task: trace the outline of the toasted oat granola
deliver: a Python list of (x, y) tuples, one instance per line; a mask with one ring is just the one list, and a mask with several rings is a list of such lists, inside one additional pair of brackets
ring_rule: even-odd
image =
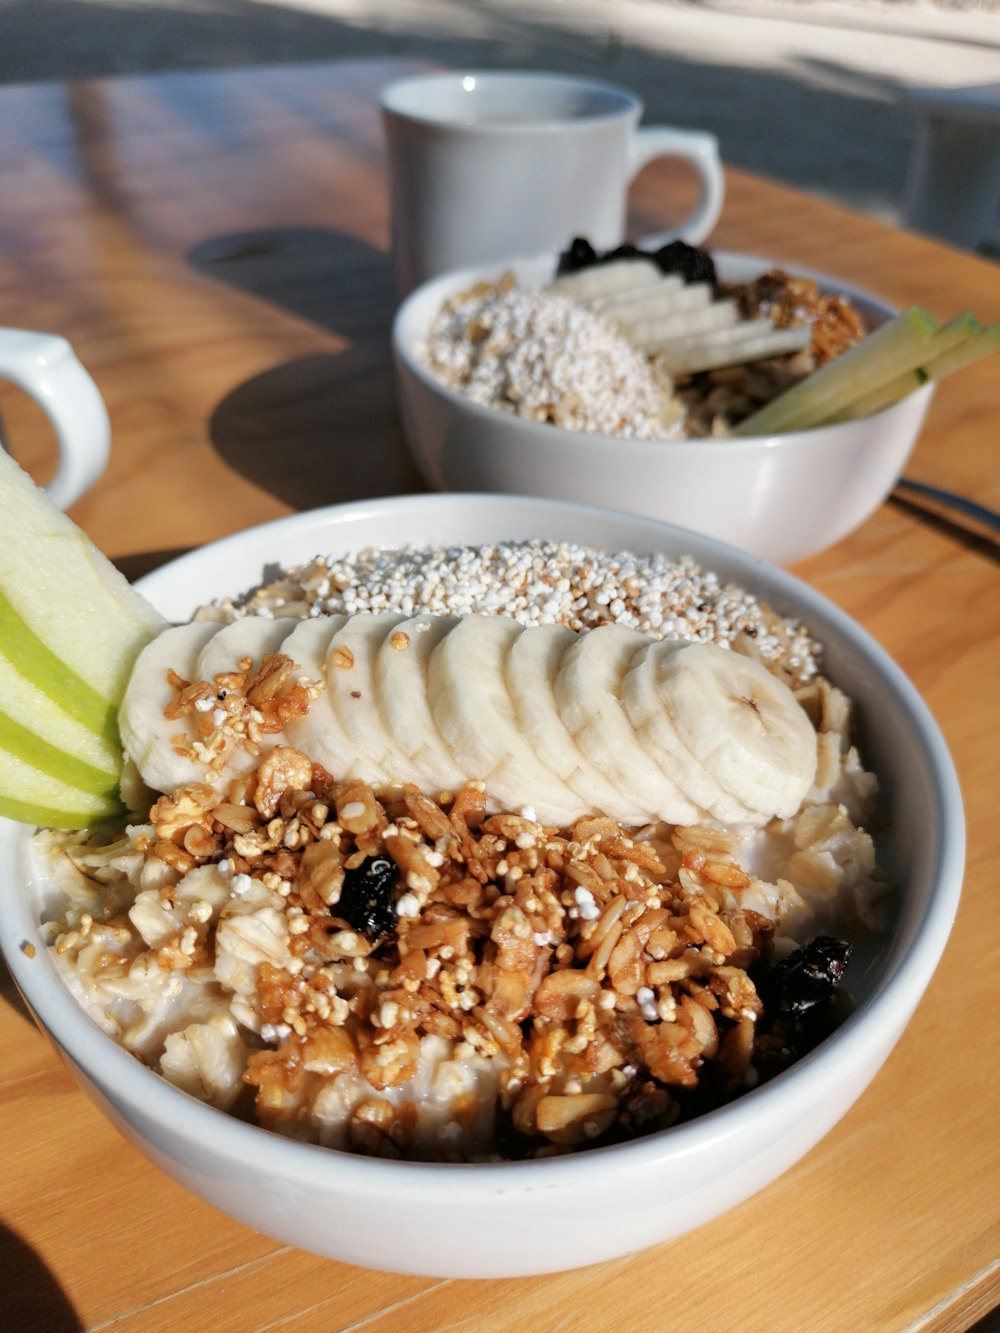
[[(733, 893), (751, 881), (733, 861), (636, 839), (607, 817), (585, 818), (562, 834), (515, 814), (486, 815), (482, 788), (473, 785), (439, 803), (407, 787), (379, 796), (361, 782), (339, 783), (299, 755), (276, 754), (292, 781), (274, 805), (268, 777), (259, 769), (222, 803), (209, 787), (191, 786), (158, 801), (129, 851), (141, 890), (127, 912), (98, 906), (55, 940), (56, 953), (79, 969), (86, 949), (103, 953), (102, 985), (127, 989), (127, 978), (154, 972), (232, 996), (232, 1005), (196, 1004), (197, 1018), (162, 1041), (161, 1068), (175, 1082), (230, 1108), (245, 1103), (244, 1084), (255, 1090), (253, 1112), (261, 1124), (285, 1133), (376, 1155), (456, 1158), (543, 1153), (632, 1136), (682, 1116), (685, 1095), (707, 1087), (721, 1101), (752, 1083), (755, 1031), (763, 1008), (748, 970), (761, 959), (773, 932), (771, 921), (735, 905)], [(437, 1076), (430, 1089), (434, 1135), (410, 1092), (428, 1056)]]
[(52, 949), (85, 1008), (125, 1046), (193, 1095), (287, 1135), (367, 1154), (444, 1160), (537, 1156), (633, 1137), (722, 1103), (794, 1060), (801, 1037), (763, 1008), (757, 980), (770, 955), (775, 922), (752, 906), (766, 887), (739, 864), (739, 845), (716, 828), (626, 830), (608, 817), (587, 817), (561, 832), (516, 813), (488, 814), (481, 783), (434, 800), (409, 785), (378, 794), (360, 781), (339, 782), (296, 750), (280, 746), (223, 794), (195, 783), (155, 802), (148, 825), (133, 827), (119, 843), (103, 848), (79, 834), (44, 833), (50, 852), (75, 867), (72, 904), (52, 928)]

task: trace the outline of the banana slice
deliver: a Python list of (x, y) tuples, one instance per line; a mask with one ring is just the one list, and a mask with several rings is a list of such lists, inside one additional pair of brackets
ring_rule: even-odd
[(658, 667), (671, 655), (688, 646), (684, 640), (648, 644), (634, 656), (621, 682), (622, 704), (632, 726), (647, 754), (684, 792), (699, 809), (702, 817), (737, 823), (761, 823), (760, 816), (721, 786), (680, 738), (662, 703)]
[(578, 635), (564, 625), (527, 627), (511, 644), (506, 665), (507, 684), (523, 734), (537, 755), (543, 756), (548, 767), (577, 795), (588, 810), (603, 812), (628, 825), (645, 824), (657, 817), (649, 804), (638, 805), (594, 766), (584, 754), (562, 720), (553, 693), (555, 680), (564, 656), (577, 641)]
[(355, 747), (358, 763), (383, 772), (392, 780), (405, 781), (412, 769), (384, 723), (379, 706), (374, 664), (377, 653), (384, 639), (407, 618), (402, 613), (389, 612), (377, 614), (364, 613), (350, 616), (330, 639), (325, 676), (330, 700), (345, 733)]
[[(754, 659), (705, 643), (664, 643), (652, 645), (634, 667), (637, 675), (650, 672), (663, 715), (681, 743), (725, 794), (752, 812), (753, 822), (761, 823), (772, 817), (790, 817), (799, 808), (815, 777), (818, 743), (811, 723), (789, 688)], [(626, 700), (631, 686), (628, 680), (625, 684)]]
[(283, 642), (299, 622), (291, 618), (276, 618), (261, 616), (248, 616), (220, 627), (215, 635), (207, 641), (199, 656), (196, 669), (196, 679), (212, 682), (216, 674), (236, 672), (242, 659), (249, 657), (256, 668), (265, 655), (279, 651)]
[(661, 276), (658, 266), (651, 259), (635, 258), (606, 262), (564, 274), (554, 279), (549, 285), (548, 290), (584, 303), (657, 285)]
[[(357, 746), (347, 733), (333, 704), (329, 689), (325, 688), (311, 703), (305, 716), (286, 723), (283, 734), (286, 741), (325, 768), (337, 779), (359, 778), (374, 785), (383, 785), (387, 780), (387, 774), (375, 764), (359, 756)], [(326, 684), (328, 655), (332, 638), (347, 622), (347, 615), (331, 615), (297, 621), (294, 628), (281, 645), (281, 651), (296, 663), (299, 677)]]
[(696, 823), (703, 813), (648, 755), (622, 706), (620, 691), (622, 680), (636, 654), (649, 645), (649, 639), (639, 632), (621, 625), (608, 625), (584, 632), (565, 654), (555, 680), (553, 693), (561, 719), (588, 760), (638, 809), (647, 809), (671, 824)]
[(456, 790), (466, 782), (465, 774), (455, 761), (432, 715), (428, 695), (428, 664), (431, 653), (444, 636), (458, 623), (458, 618), (424, 614), (400, 622), (383, 640), (374, 660), (376, 691), (383, 722), (395, 746), (409, 761), (413, 770), (409, 780), (423, 782), (425, 790), (436, 793)]
[(530, 806), (541, 823), (565, 826), (587, 811), (583, 803), (545, 764), (523, 733), (506, 683), (504, 667), (511, 646), (523, 628), (511, 618), (474, 615), (460, 620), (441, 640), (429, 656), (428, 683), (431, 712), (455, 760), (468, 779), (482, 779), (492, 800), (502, 808), (516, 810)]
[(168, 792), (183, 784), (205, 781), (205, 766), (176, 752), (171, 741), (179, 735), (193, 741), (195, 735), (188, 719), (167, 720), (163, 712), (176, 696), (167, 678), (171, 669), (187, 681), (199, 680), (198, 661), (203, 648), (222, 628), (218, 623), (198, 621), (165, 629), (138, 655), (119, 712), (119, 726), (125, 755), (134, 761), (147, 785), (157, 791)]

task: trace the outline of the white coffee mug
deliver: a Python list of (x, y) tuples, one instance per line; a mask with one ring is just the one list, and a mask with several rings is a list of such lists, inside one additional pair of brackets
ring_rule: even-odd
[(61, 336), (10, 328), (0, 328), (0, 379), (16, 384), (34, 398), (46, 413), (54, 429), (59, 452), (57, 473), (46, 489), (52, 502), (65, 510), (99, 479), (106, 467), (110, 450), (110, 423), (105, 405), (97, 386), (77, 358), (68, 342)]
[(697, 245), (709, 234), (721, 211), (725, 186), (716, 137), (708, 132), (639, 125), (643, 102), (628, 90), (602, 81), (543, 73), (487, 71), (414, 76), (394, 82), (382, 90), (380, 102), (388, 152), (393, 256), (398, 290), (402, 296), (429, 277), (452, 268), (509, 257), (563, 250), (575, 236), (584, 236), (600, 250), (614, 247), (623, 241), (629, 182), (655, 157), (680, 157), (692, 165), (700, 181), (700, 198), (693, 212), (672, 230), (650, 240), (656, 245), (677, 237)]

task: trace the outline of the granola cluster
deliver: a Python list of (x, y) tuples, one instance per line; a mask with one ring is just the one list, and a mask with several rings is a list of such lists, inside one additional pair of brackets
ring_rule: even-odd
[(797, 353), (697, 373), (678, 387), (678, 396), (687, 410), (686, 427), (692, 436), (728, 437), (732, 426), (862, 340), (869, 332), (860, 313), (848, 297), (824, 294), (815, 281), (772, 268), (751, 282), (721, 285), (720, 294), (736, 299), (742, 319), (770, 318), (777, 328), (797, 327), (807, 322), (811, 327), (809, 346)]
[(234, 746), (252, 755), (258, 755), (265, 737), (280, 733), (286, 724), (307, 714), (310, 704), (322, 690), (322, 683), (299, 679), (297, 666), (286, 654), (265, 654), (256, 666), (250, 655), (239, 660), (234, 671), (219, 673), (210, 681), (189, 681), (170, 668), (166, 678), (175, 696), (164, 712), (169, 721), (184, 721), (188, 730), (179, 730), (172, 740), (174, 751), (206, 767), (207, 773), (221, 772)]
[[(684, 1113), (685, 1095), (706, 1088), (717, 1103), (753, 1084), (755, 1033), (762, 1005), (748, 971), (765, 951), (774, 926), (732, 901), (751, 880), (732, 860), (713, 859), (686, 837), (657, 843), (632, 836), (607, 817), (589, 817), (560, 833), (520, 814), (489, 814), (477, 783), (437, 802), (407, 786), (379, 795), (358, 781), (338, 782), (299, 752), (281, 746), (220, 798), (209, 786), (191, 785), (159, 800), (151, 811), (151, 829), (138, 843), (148, 885), (129, 914), (135, 927), (154, 943), (143, 965), (170, 974), (213, 975), (231, 995), (230, 1014), (243, 1029), (245, 1051), (230, 1060), (233, 1086), (209, 1099), (233, 1106), (241, 1084), (251, 1085), (258, 1122), (287, 1134), (378, 1155), (444, 1158), (533, 1155), (628, 1137), (670, 1124)], [(193, 1091), (212, 1083), (208, 1069), (192, 1070), (206, 1048), (190, 1029), (168, 1040), (162, 1070)], [(427, 1097), (444, 1102), (430, 1142), (419, 1104)]]

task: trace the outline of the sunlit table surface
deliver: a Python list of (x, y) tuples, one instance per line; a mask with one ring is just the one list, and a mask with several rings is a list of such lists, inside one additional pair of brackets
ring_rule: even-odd
[[(1000, 852), (997, 773), (1000, 604), (995, 537), (930, 505), (895, 495), (855, 534), (795, 572), (859, 620), (914, 679), (940, 723), (960, 771), (969, 828), (968, 874), (959, 918), (931, 988), (886, 1066), (842, 1123), (794, 1169), (750, 1201), (680, 1240), (640, 1255), (568, 1274), (507, 1281), (450, 1281), (374, 1274), (301, 1253), (226, 1218), (161, 1175), (88, 1102), (29, 1019), (6, 972), (0, 978), (0, 1326), (13, 1330), (114, 1329), (641, 1329), (826, 1330), (963, 1328), (1000, 1302)], [(386, 60), (0, 89), (0, 324), (56, 331), (70, 338), (107, 399), (115, 438), (109, 470), (72, 515), (132, 577), (180, 551), (299, 508), (421, 488), (403, 447), (392, 396), (388, 333), (393, 301), (387, 255), (387, 199), (375, 92), (404, 66)], [(983, 321), (1000, 319), (1000, 267), (892, 229), (731, 168), (726, 209), (711, 244), (819, 267), (903, 305), (916, 301), (941, 318), (970, 307)], [(994, 359), (940, 387), (908, 475), (1000, 507), (1000, 371)], [(632, 234), (652, 231), (683, 211), (690, 185), (663, 166), (648, 170), (633, 193)], [(50, 441), (38, 409), (5, 387), (0, 407), (13, 451), (43, 480), (52, 468)]]

